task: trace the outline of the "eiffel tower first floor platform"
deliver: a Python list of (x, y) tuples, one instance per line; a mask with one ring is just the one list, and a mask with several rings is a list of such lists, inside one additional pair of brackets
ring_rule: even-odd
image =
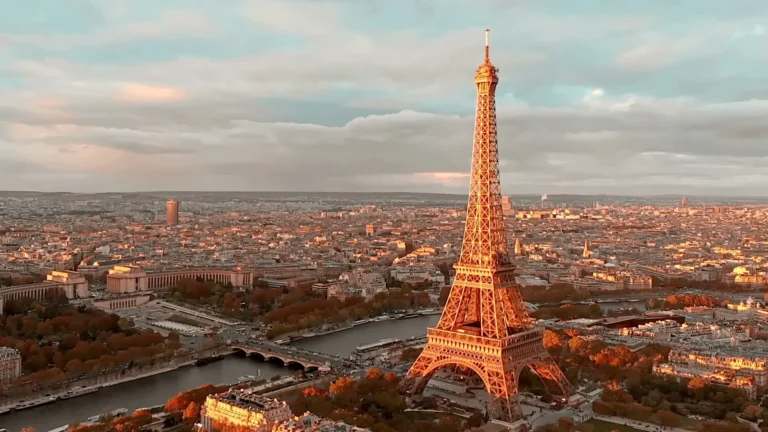
[(571, 387), (563, 373), (543, 345), (543, 328), (537, 327), (521, 330), (501, 339), (487, 338), (471, 333), (471, 328), (463, 327), (457, 330), (428, 329), (427, 345), (400, 384), (400, 390), (411, 397), (421, 395), (426, 385), (434, 373), (441, 368), (448, 366), (456, 366), (471, 370), (481, 378), (489, 394), (489, 402), (488, 407), (491, 418), (511, 423), (524, 418), (518, 400), (518, 380), (523, 369), (527, 367), (543, 381), (556, 402), (565, 404), (572, 393)]

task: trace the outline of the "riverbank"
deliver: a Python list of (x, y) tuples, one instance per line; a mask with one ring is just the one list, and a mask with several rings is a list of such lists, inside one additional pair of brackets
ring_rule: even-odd
[[(238, 382), (239, 377), (252, 376), (268, 380), (277, 375), (284, 376), (293, 375), (292, 371), (275, 363), (260, 361), (252, 357), (227, 355), (221, 360), (197, 367), (184, 367), (145, 378), (103, 388), (95, 393), (26, 410), (13, 412), (0, 416), (0, 428), (5, 428), (9, 431), (18, 431), (25, 427), (33, 427), (40, 431), (47, 431), (63, 425), (85, 420), (97, 413), (107, 413), (119, 408), (131, 410), (162, 404), (179, 393), (205, 384)], [(347, 357), (354, 351), (356, 346), (373, 343), (385, 337), (405, 340), (425, 335), (427, 327), (436, 325), (439, 318), (438, 314), (410, 319), (381, 321), (358, 326), (343, 332), (297, 341), (296, 346), (309, 350)]]
[(60, 400), (66, 400), (84, 396), (94, 393), (104, 388), (124, 383), (138, 380), (173, 371), (188, 366), (196, 365), (197, 360), (190, 360), (188, 361), (155, 369), (150, 371), (133, 374), (102, 383), (94, 385), (70, 388), (65, 389), (58, 392), (49, 393), (44, 396), (23, 398), (13, 401), (4, 402), (0, 404), (0, 414), (8, 413), (12, 411), (20, 411), (56, 402)]
[(301, 332), (297, 334), (288, 336), (288, 341), (293, 342), (318, 337), (325, 336), (349, 330), (368, 324), (396, 320), (405, 320), (427, 316), (438, 315), (442, 314), (442, 308), (438, 309), (426, 309), (413, 312), (381, 315), (376, 317), (361, 320), (350, 323), (342, 327), (324, 331), (313, 332), (312, 329), (307, 329), (307, 333)]
[(0, 401), (0, 415), (16, 411), (20, 411), (54, 403), (58, 401), (82, 397), (96, 392), (100, 389), (157, 375), (171, 372), (183, 367), (195, 365), (201, 365), (217, 361), (232, 352), (226, 351), (222, 354), (219, 349), (211, 351), (187, 355), (180, 358), (149, 366), (118, 370), (68, 382), (60, 389), (46, 389), (40, 390), (33, 394), (24, 395)]
[(50, 404), (0, 415), (0, 428), (5, 428), (9, 431), (18, 431), (25, 427), (33, 427), (40, 431), (46, 431), (63, 425), (85, 420), (94, 415), (108, 413), (116, 409), (123, 408), (130, 410), (163, 404), (180, 392), (195, 388), (205, 384), (222, 383), (230, 384), (237, 383), (240, 377), (253, 376), (268, 380), (277, 375), (293, 375), (292, 371), (272, 363), (259, 361), (252, 358), (228, 355), (219, 361), (196, 367), (184, 366), (173, 370), (157, 369), (158, 373), (132, 377), (136, 378), (100, 388), (97, 392), (74, 398), (60, 400)]
[(564, 300), (560, 302), (550, 303), (531, 303), (537, 307), (557, 307), (565, 305), (588, 305), (595, 304), (626, 303), (644, 303), (647, 299), (627, 298), (608, 298), (606, 299), (601, 298), (597, 299), (590, 299), (578, 301)]

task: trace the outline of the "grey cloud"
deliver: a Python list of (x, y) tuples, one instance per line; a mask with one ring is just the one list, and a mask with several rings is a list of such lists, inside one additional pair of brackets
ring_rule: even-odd
[[(135, 156), (124, 163), (124, 172), (107, 181), (89, 186), (117, 185), (124, 190), (140, 189), (150, 177), (153, 189), (256, 190), (422, 190), (464, 192), (467, 186), (461, 182), (441, 184), (413, 174), (435, 172), (468, 172), (471, 153), (473, 118), (411, 112), (355, 118), (342, 127), (286, 123), (242, 119), (260, 116), (250, 110), (250, 104), (232, 104), (217, 114), (215, 105), (174, 103), (172, 110), (129, 108), (120, 116), (117, 103), (103, 100), (67, 106), (68, 123), (85, 126), (37, 139), (55, 148), (84, 144), (122, 150)], [(746, 102), (734, 105), (704, 106), (685, 100), (671, 101), (639, 99), (632, 105), (623, 100), (604, 100), (574, 108), (532, 108), (525, 106), (500, 106), (498, 115), (500, 156), (506, 193), (606, 192), (651, 193), (661, 188), (682, 193), (705, 192), (714, 187), (761, 194), (764, 162), (768, 159), (768, 149), (760, 143), (767, 132), (762, 123), (768, 104)], [(34, 125), (35, 114), (16, 112), (14, 122), (26, 118)], [(89, 149), (79, 146), (77, 156), (87, 157)], [(105, 115), (100, 117), (95, 107), (104, 107)], [(11, 128), (0, 128), (7, 136)], [(1, 181), (8, 173), (0, 173)]]
[[(317, 48), (311, 53), (287, 51), (231, 60), (188, 58), (157, 65), (85, 66), (51, 59), (10, 66), (6, 72), (21, 77), (27, 89), (0, 100), (0, 152), (31, 140), (62, 152), (61, 157), (80, 158), (98, 167), (103, 149), (114, 150), (123, 170), (116, 172), (108, 166), (98, 173), (84, 173), (76, 166), (56, 184), (32, 183), (49, 189), (118, 190), (326, 190), (331, 191), (382, 190), (466, 192), (462, 181), (438, 183), (414, 173), (469, 171), (473, 118), (464, 116), (428, 114), (407, 111), (379, 116), (387, 106), (414, 107), (423, 100), (460, 100), (460, 105), (445, 112), (472, 112), (471, 81), (473, 67), (483, 56), (477, 30), (467, 30), (436, 40), (419, 40), (414, 34), (397, 34), (385, 42), (358, 36)], [(688, 99), (598, 99), (570, 108), (533, 108), (523, 105), (499, 106), (499, 142), (505, 193), (592, 193), (707, 192), (714, 188), (762, 193), (763, 163), (768, 158), (763, 121), (768, 110), (766, 102), (710, 106)], [(494, 61), (502, 70), (503, 90), (518, 94), (530, 87), (630, 85), (640, 74), (617, 75), (613, 69), (569, 68), (560, 57), (520, 48), (513, 52), (494, 50)], [(343, 85), (364, 99), (379, 90), (392, 100), (375, 111), (360, 108), (353, 112), (343, 103), (311, 107), (301, 102)], [(175, 86), (188, 93), (189, 99), (157, 103), (124, 102), (116, 98), (121, 83)], [(12, 125), (20, 124), (47, 129), (53, 124), (72, 124), (78, 128), (25, 139), (12, 137)], [(290, 123), (286, 111), (304, 110), (304, 123), (328, 119), (327, 125)], [(595, 23), (594, 34), (616, 34), (624, 31), (610, 23)], [(34, 105), (41, 98), (57, 98), (63, 105), (41, 111)], [(694, 87), (702, 79), (680, 74), (682, 80)], [(9, 175), (0, 171), (0, 184), (9, 184)], [(553, 20), (543, 20), (548, 30), (558, 29)], [(30, 167), (26, 172), (30, 178), (43, 173)], [(293, 100), (291, 105), (273, 102), (275, 98)], [(645, 22), (625, 23), (635, 30)], [(576, 29), (590, 26), (582, 19)], [(322, 117), (311, 110), (326, 110)], [(540, 39), (541, 44), (558, 42)]]

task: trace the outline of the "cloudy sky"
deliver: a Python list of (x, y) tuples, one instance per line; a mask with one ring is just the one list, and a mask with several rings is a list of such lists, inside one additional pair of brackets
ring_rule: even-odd
[(499, 135), (503, 191), (508, 194), (527, 193), (716, 194), (767, 195), (768, 179), (768, 2), (761, 0), (327, 0), (0, 0), (0, 190), (84, 191), (213, 190), (264, 191), (410, 191), (466, 193), (474, 111), (474, 71), (483, 58), (484, 28), (491, 27), (491, 56), (501, 73), (498, 91)]

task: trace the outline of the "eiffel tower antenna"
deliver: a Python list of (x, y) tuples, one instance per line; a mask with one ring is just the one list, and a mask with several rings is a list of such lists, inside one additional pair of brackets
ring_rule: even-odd
[(420, 395), (435, 371), (447, 366), (472, 370), (482, 379), (489, 394), (489, 412), (494, 419), (513, 422), (523, 417), (517, 398), (519, 375), (526, 366), (543, 380), (552, 394), (560, 397), (555, 399), (563, 403), (572, 393), (570, 384), (543, 345), (543, 328), (535, 327), (527, 312), (514, 278), (514, 267), (510, 259), (501, 202), (496, 124), (495, 92), (498, 81), (498, 69), (492, 65), (489, 55), (488, 33), (486, 29), (486, 56), (476, 73), (477, 102), (470, 187), (465, 229), (460, 257), (455, 266), (456, 276), (443, 313), (436, 327), (428, 328), (427, 345), (400, 385), (400, 389), (411, 396)]

